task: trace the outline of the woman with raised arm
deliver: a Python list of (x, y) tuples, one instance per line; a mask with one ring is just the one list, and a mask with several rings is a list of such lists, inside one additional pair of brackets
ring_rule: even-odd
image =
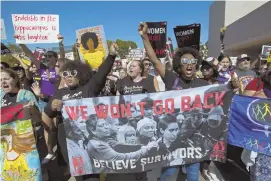
[[(164, 82), (167, 90), (177, 90), (186, 89), (204, 86), (208, 85), (207, 81), (196, 78), (195, 75), (197, 69), (201, 63), (201, 58), (198, 50), (189, 47), (179, 48), (175, 54), (173, 58), (173, 68), (176, 73), (169, 70), (160, 62), (155, 53), (152, 47), (148, 37), (147, 31), (148, 27), (146, 23), (140, 23), (139, 28), (138, 26), (138, 31), (141, 37), (147, 54), (150, 60), (154, 67), (160, 75)], [(195, 163), (193, 164), (185, 165), (186, 168), (187, 178), (188, 181), (198, 181), (199, 177), (199, 171), (200, 163)], [(165, 180), (160, 181), (166, 181), (168, 177), (169, 177), (177, 171), (177, 167), (171, 167), (164, 171), (161, 178), (165, 178)], [(169, 175), (164, 177), (164, 174)]]

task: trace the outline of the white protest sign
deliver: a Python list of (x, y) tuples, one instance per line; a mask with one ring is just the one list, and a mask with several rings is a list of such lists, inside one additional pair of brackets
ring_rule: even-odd
[(143, 58), (144, 52), (144, 50), (142, 49), (131, 49), (128, 54), (127, 57), (128, 58), (135, 59), (139, 59), (139, 60)]
[(238, 57), (230, 57), (231, 61), (232, 61), (232, 65), (235, 66), (236, 66), (237, 58)]
[(60, 41), (57, 39), (57, 35), (59, 32), (59, 15), (45, 15), (25, 14), (12, 14), (12, 20), (15, 32), (17, 36), (16, 43), (30, 44), (33, 43), (57, 43)]
[(65, 58), (66, 58), (70, 60), (74, 60), (74, 53), (72, 52), (67, 52), (69, 53), (65, 53)]
[(1, 19), (1, 39), (5, 40), (6, 38), (6, 34), (4, 21), (5, 20)]

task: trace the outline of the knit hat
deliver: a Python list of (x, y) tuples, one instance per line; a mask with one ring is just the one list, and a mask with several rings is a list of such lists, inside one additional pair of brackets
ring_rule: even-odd
[(136, 131), (140, 131), (143, 126), (148, 125), (152, 125), (156, 127), (157, 123), (151, 119), (150, 119), (146, 117), (144, 117), (144, 118), (139, 121), (138, 120)]

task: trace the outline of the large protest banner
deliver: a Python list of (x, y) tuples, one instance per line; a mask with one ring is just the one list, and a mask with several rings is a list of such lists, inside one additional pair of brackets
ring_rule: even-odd
[(175, 29), (174, 27), (174, 32), (177, 42), (177, 44), (179, 48), (186, 47), (192, 47), (199, 50), (200, 46), (200, 37), (201, 25), (199, 24), (190, 24), (192, 25), (178, 26)]
[(271, 156), (271, 99), (267, 99), (251, 97), (236, 95), (233, 99), (233, 104), (232, 102), (229, 120), (228, 143), (232, 145), (244, 148), (253, 151)]
[(13, 104), (6, 107), (1, 107), (1, 130), (0, 159), (0, 176), (1, 180), (8, 181), (18, 181), (16, 180), (25, 181), (41, 181), (42, 179), (40, 164), (39, 155), (36, 147), (36, 143), (33, 131), (29, 109), (24, 107), (23, 104)]
[(11, 52), (2, 42), (1, 44), (1, 55), (7, 54), (11, 54)]
[(100, 26), (96, 26), (87, 28), (80, 29), (76, 31), (77, 38), (78, 43), (80, 43), (79, 52), (78, 50), (80, 57), (81, 61), (82, 61), (89, 64), (92, 68), (98, 68), (102, 63), (105, 57), (107, 57), (107, 56), (109, 52), (107, 44), (103, 26), (99, 25)]
[(22, 43), (22, 44), (43, 43), (57, 43), (60, 41), (56, 38), (59, 32), (59, 15), (54, 15), (44, 14), (40, 15), (30, 14), (12, 14), (12, 20), (15, 33), (18, 37), (17, 36), (16, 42), (17, 44)]
[(147, 22), (148, 27), (147, 34), (148, 32), (148, 37), (153, 48), (155, 52), (157, 57), (160, 58), (165, 58), (166, 56), (166, 46), (167, 38), (166, 40), (167, 32), (167, 22), (163, 21), (165, 22)]
[(1, 40), (5, 40), (6, 38), (6, 34), (4, 21), (5, 20), (1, 19)]
[[(194, 89), (145, 94), (90, 98), (64, 101), (62, 112), (64, 120), (71, 175), (75, 176), (96, 173), (117, 173), (140, 172), (152, 169), (157, 167), (181, 165), (198, 162), (205, 160), (211, 160), (224, 162), (227, 148), (227, 113), (231, 100), (232, 92), (227, 90), (226, 86), (213, 85)], [(128, 90), (137, 87), (127, 87)]]

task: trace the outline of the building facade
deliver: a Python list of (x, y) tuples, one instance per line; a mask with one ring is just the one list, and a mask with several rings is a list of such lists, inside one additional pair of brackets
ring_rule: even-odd
[(225, 47), (224, 52), (231, 56), (236, 56), (240, 54), (245, 53), (249, 55), (252, 59), (256, 59), (261, 52), (262, 45), (271, 45), (271, 1), (249, 1), (245, 2), (241, 1), (216, 1), (210, 6), (209, 13), (209, 29), (208, 52), (208, 56), (219, 56), (220, 52), (220, 28), (225, 26), (227, 28), (225, 33), (224, 42)]

